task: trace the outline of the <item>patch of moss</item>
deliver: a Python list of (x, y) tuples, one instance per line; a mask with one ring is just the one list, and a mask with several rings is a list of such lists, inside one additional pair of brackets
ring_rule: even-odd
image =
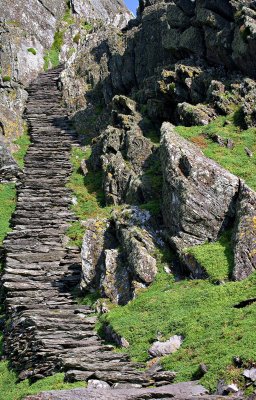
[(73, 42), (77, 44), (79, 44), (80, 40), (81, 40), (81, 36), (80, 33), (77, 33), (73, 38)]
[(3, 76), (2, 80), (3, 78), (3, 82), (10, 82), (11, 81), (11, 77), (9, 76)]
[(82, 26), (82, 28), (88, 32), (89, 34), (93, 29), (93, 25), (91, 23), (87, 22), (85, 22)]
[(33, 48), (28, 48), (27, 50), (28, 52), (33, 54), (34, 55), (38, 54), (37, 53), (37, 50)]

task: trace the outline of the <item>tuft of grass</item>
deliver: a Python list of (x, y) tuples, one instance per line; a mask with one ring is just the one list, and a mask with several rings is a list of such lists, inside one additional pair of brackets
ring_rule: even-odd
[(24, 162), (25, 156), (29, 147), (31, 143), (26, 124), (24, 124), (24, 126), (23, 135), (17, 139), (14, 143), (18, 145), (19, 146), (19, 150), (15, 153), (13, 154), (14, 158), (17, 162), (20, 167), (20, 168), (24, 168)]
[(102, 186), (102, 172), (89, 171), (86, 177), (83, 174), (80, 167), (82, 161), (89, 158), (91, 154), (91, 150), (89, 148), (86, 152), (82, 149), (73, 147), (72, 151), (71, 160), (73, 167), (73, 171), (68, 186), (73, 192), (77, 200), (77, 204), (72, 207), (75, 214), (78, 217), (79, 221), (74, 222), (68, 230), (68, 234), (72, 241), (76, 245), (81, 246), (82, 240), (84, 233), (84, 228), (81, 223), (81, 221), (91, 218), (101, 217), (104, 218), (110, 217), (113, 207), (111, 206), (105, 206), (104, 198), (104, 194)]
[(3, 76), (2, 80), (3, 78), (3, 82), (10, 82), (11, 81), (11, 77), (9, 76)]
[(61, 48), (63, 44), (64, 36), (64, 31), (58, 29), (55, 33), (54, 37), (54, 41), (50, 50), (47, 51), (45, 56), (44, 57), (44, 70), (47, 71), (50, 67), (50, 66), (54, 68), (58, 66), (60, 62), (60, 56)]
[(10, 223), (11, 217), (15, 209), (16, 203), (16, 190), (14, 182), (9, 184), (0, 184), (0, 245), (1, 245), (7, 233), (9, 232), (10, 228)]
[(28, 48), (27, 50), (28, 52), (33, 54), (34, 55), (38, 54), (37, 53), (37, 50), (33, 48)]
[[(215, 391), (218, 379), (224, 379), (228, 382), (237, 382), (241, 380), (241, 370), (237, 370), (233, 364), (233, 357), (240, 356), (246, 366), (256, 359), (256, 335), (255, 330), (256, 302), (245, 308), (234, 308), (235, 305), (244, 300), (255, 297), (256, 293), (256, 272), (249, 278), (241, 282), (231, 282), (217, 286), (207, 280), (186, 280), (175, 282), (173, 276), (160, 271), (156, 280), (147, 290), (140, 293), (137, 298), (123, 307), (119, 306), (114, 307), (108, 314), (101, 317), (101, 322), (110, 324), (115, 331), (129, 341), (130, 346), (127, 350), (133, 360), (145, 362), (149, 359), (148, 350), (160, 331), (165, 339), (176, 334), (184, 336), (184, 341), (181, 347), (177, 352), (162, 359), (162, 364), (166, 370), (173, 370), (177, 372), (176, 381), (185, 381), (201, 378), (201, 383), (211, 391)], [(207, 364), (208, 372), (202, 377), (198, 375), (199, 363)]]
[[(218, 162), (223, 167), (232, 173), (244, 180), (252, 189), (256, 190), (256, 182), (255, 178), (256, 170), (256, 128), (252, 128), (243, 130), (237, 120), (238, 118), (239, 110), (237, 110), (228, 117), (220, 117), (218, 118), (207, 126), (194, 126), (190, 127), (178, 126), (176, 129), (179, 134), (185, 138), (195, 143), (203, 143), (201, 147), (204, 155)], [(223, 138), (228, 138), (233, 140), (234, 144), (234, 149), (229, 149), (218, 144), (213, 142), (210, 137), (217, 134)], [(253, 157), (249, 158), (244, 151), (245, 147), (248, 147), (253, 153)]]
[(82, 26), (82, 28), (88, 32), (89, 34), (93, 29), (93, 25), (91, 23), (87, 22), (85, 22)]
[(217, 242), (208, 243), (188, 248), (183, 252), (193, 255), (194, 257), (207, 273), (210, 279), (213, 283), (218, 282), (227, 281), (231, 276), (234, 265), (234, 257), (231, 240), (232, 236), (232, 231), (227, 231), (222, 236)]

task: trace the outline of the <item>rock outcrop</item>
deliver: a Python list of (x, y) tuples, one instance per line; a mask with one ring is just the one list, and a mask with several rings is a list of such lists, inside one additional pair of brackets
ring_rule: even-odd
[(242, 182), (237, 207), (236, 219), (234, 233), (234, 251), (235, 265), (233, 273), (233, 278), (236, 280), (242, 280), (249, 276), (256, 268), (256, 197), (256, 193), (244, 184)]
[(155, 251), (155, 245), (159, 239), (149, 223), (150, 216), (149, 212), (141, 210), (137, 207), (126, 208), (115, 213), (111, 221), (101, 220), (97, 219), (87, 221), (87, 227), (82, 246), (82, 274), (81, 289), (87, 291), (93, 290), (101, 292), (102, 296), (109, 298), (112, 302), (123, 305), (127, 303), (136, 295), (137, 289), (144, 288), (154, 281), (157, 271), (157, 267)]
[(185, 247), (210, 241), (216, 240), (221, 232), (232, 218), (234, 218), (236, 201), (239, 189), (239, 179), (222, 168), (217, 164), (203, 155), (199, 148), (179, 136), (175, 131), (174, 126), (168, 123), (164, 123), (162, 127), (161, 146), (161, 156), (164, 180), (163, 187), (163, 215), (165, 224), (168, 229), (171, 241), (179, 250)]
[(19, 167), (4, 143), (3, 139), (0, 138), (0, 183), (5, 182), (11, 181), (21, 176), (21, 172)]

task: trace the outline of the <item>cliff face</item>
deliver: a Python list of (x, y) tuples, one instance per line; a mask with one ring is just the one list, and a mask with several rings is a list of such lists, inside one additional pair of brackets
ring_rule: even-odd
[[(44, 67), (44, 58), (47, 49), (51, 47), (54, 41), (54, 36), (65, 13), (71, 6), (74, 17), (81, 17), (86, 21), (102, 20), (106, 23), (115, 25), (121, 27), (127, 23), (131, 16), (122, 1), (114, 2), (106, 1), (90, 2), (79, 0), (75, 0), (68, 4), (65, 0), (61, 0), (52, 2), (47, 0), (31, 0), (27, 2), (16, 2), (8, 1), (0, 4), (0, 42), (1, 46), (0, 61), (0, 93), (1, 97), (0, 116), (2, 134), (10, 140), (20, 135), (23, 129), (21, 118), (27, 96), (25, 88), (37, 75)], [(66, 43), (68, 48), (75, 46), (71, 37), (71, 43)]]

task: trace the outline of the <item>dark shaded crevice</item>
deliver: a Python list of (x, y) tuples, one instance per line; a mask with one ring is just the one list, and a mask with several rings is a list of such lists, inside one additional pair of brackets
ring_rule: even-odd
[(249, 299), (242, 301), (239, 303), (235, 305), (234, 304), (234, 308), (241, 309), (239, 308), (244, 308), (251, 305), (252, 304), (256, 302), (256, 298), (253, 298)]

